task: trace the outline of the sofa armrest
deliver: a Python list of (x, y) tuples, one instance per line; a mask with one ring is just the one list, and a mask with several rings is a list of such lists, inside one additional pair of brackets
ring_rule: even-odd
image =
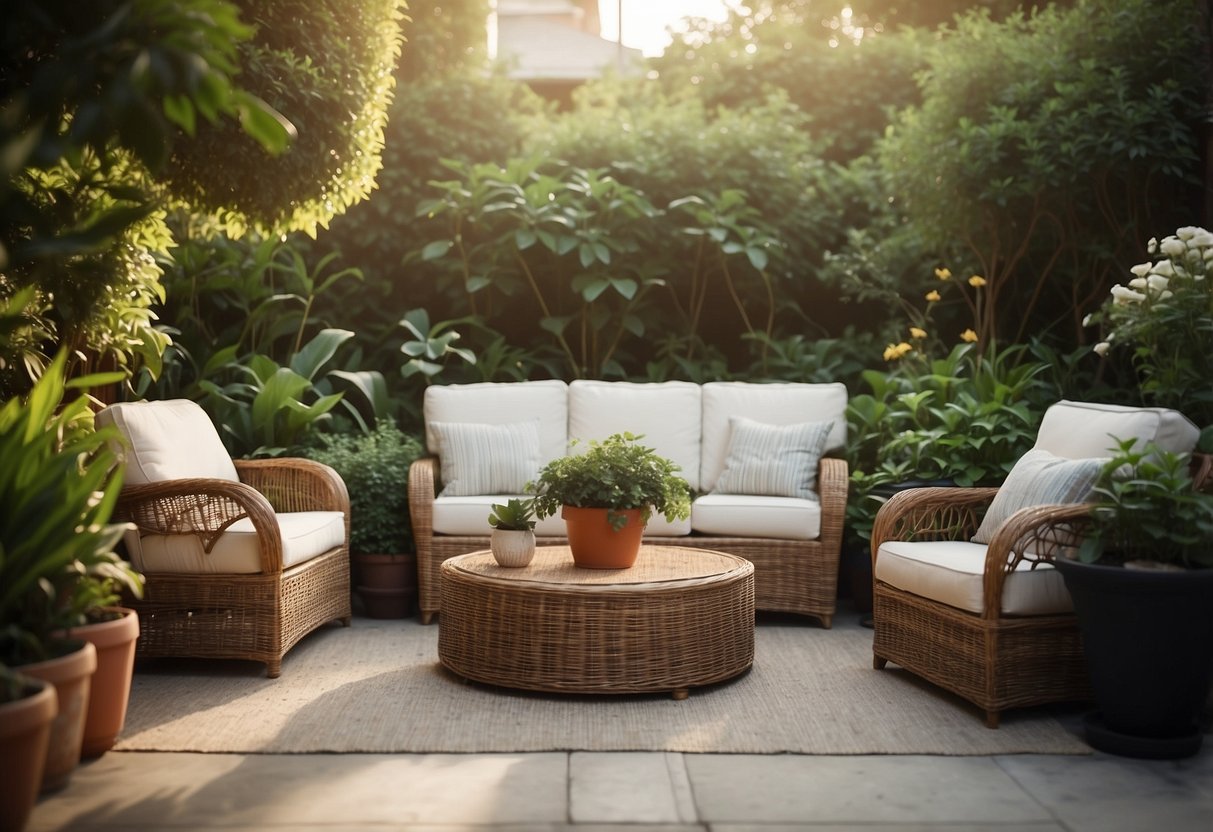
[(849, 489), (849, 465), (845, 459), (832, 457), (823, 457), (820, 461), (818, 476), (818, 490), (821, 507), (821, 529), (820, 538), (827, 551), (836, 551), (840, 553)]
[(140, 534), (169, 535), (195, 535), (201, 540), (204, 550), (209, 553), (222, 533), (234, 523), (246, 517), (250, 519), (258, 535), (262, 573), (269, 574), (282, 571), (282, 541), (274, 510), (265, 496), (248, 484), (221, 479), (193, 478), (129, 486), (121, 490), (114, 512), (115, 519), (132, 522)]

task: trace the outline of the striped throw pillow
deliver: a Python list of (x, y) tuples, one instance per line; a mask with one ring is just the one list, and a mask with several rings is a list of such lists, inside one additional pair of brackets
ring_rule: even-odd
[(730, 422), (730, 440), (724, 469), (717, 481), (715, 493), (794, 497), (818, 501), (816, 490), (817, 470), (824, 447), (833, 425), (833, 421), (801, 423), (783, 426), (766, 424), (742, 417), (731, 417)]
[(1078, 503), (1087, 499), (1107, 458), (1064, 459), (1044, 450), (1036, 449), (1028, 452), (1019, 459), (998, 491), (972, 540), (976, 543), (988, 544), (1001, 525), (1018, 510), (1032, 506)]
[(495, 425), (491, 424), (448, 422), (433, 422), (429, 425), (439, 442), (438, 452), (444, 488), (439, 496), (508, 495), (523, 494), (526, 484), (537, 477), (540, 467), (540, 440), (537, 421)]

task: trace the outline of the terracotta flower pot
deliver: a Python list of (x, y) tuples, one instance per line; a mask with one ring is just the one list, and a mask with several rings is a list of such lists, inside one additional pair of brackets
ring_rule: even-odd
[(41, 679), (34, 679), (34, 686), (29, 696), (0, 705), (0, 829), (18, 832), (24, 828), (37, 798), (43, 778), (51, 727), (57, 712), (57, 695), (54, 685)]
[(411, 613), (416, 597), (416, 559), (414, 554), (360, 554), (352, 555), (356, 579), (355, 588), (362, 600), (364, 613), (370, 618), (385, 619), (405, 618)]
[(119, 618), (87, 624), (70, 630), (70, 637), (83, 639), (93, 644), (97, 651), (97, 668), (92, 679), (88, 709), (83, 736), (81, 756), (87, 759), (98, 757), (112, 748), (124, 725), (132, 680), (136, 644), (139, 634), (139, 620), (135, 610), (122, 607), (110, 607), (104, 611), (121, 614)]
[(20, 673), (50, 682), (55, 687), (59, 702), (58, 712), (52, 724), (41, 788), (44, 793), (65, 787), (80, 759), (84, 727), (87, 715), (92, 676), (97, 666), (96, 649), (92, 643), (79, 640), (74, 642), (78, 647), (65, 655), (16, 668)]
[[(604, 569), (630, 568), (637, 558), (645, 526), (643, 509), (611, 510), (603, 508), (588, 508), (563, 506), (561, 515), (566, 523), (568, 541), (576, 565), (583, 568)], [(627, 523), (617, 532), (609, 522), (608, 511), (625, 515)]]

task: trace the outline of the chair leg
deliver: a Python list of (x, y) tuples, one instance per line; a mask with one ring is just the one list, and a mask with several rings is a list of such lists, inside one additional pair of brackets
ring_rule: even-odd
[(822, 624), (823, 628), (829, 630), (832, 626), (832, 615), (819, 615), (818, 617)]
[(873, 668), (877, 670), (883, 670), (886, 666), (888, 660), (873, 653)]
[(992, 729), (998, 729), (1000, 724), (1000, 712), (995, 710), (985, 710), (985, 723), (987, 728)]
[(432, 621), (434, 612), (430, 611), (421, 611), (421, 623), (424, 625), (429, 625)]
[(280, 657), (279, 659), (271, 660), (266, 662), (266, 674), (267, 678), (278, 678), (281, 674), (281, 667), (282, 661)]
[(350, 627), (352, 623), (352, 615), (348, 615), (338, 619), (343, 627)]

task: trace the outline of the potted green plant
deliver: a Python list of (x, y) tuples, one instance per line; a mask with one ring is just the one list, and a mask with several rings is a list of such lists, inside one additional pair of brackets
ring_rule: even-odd
[(92, 376), (64, 383), (65, 354), (58, 355), (23, 400), (13, 397), (0, 408), (0, 553), (0, 664), (55, 684), (60, 707), (52, 729), (42, 785), (43, 791), (64, 786), (79, 760), (91, 681), (96, 665), (96, 649), (89, 641), (65, 637), (65, 629), (79, 622), (76, 616), (89, 610), (88, 593), (81, 589), (91, 580), (111, 580), (137, 594), (141, 589), (139, 578), (112, 549), (127, 526), (109, 523), (121, 484), (121, 473), (111, 433), (93, 431), (88, 401), (83, 395), (63, 404), (65, 390), (114, 381), (117, 374)]
[(625, 432), (600, 441), (591, 441), (586, 452), (554, 459), (543, 468), (531, 490), (535, 493), (535, 511), (539, 518), (551, 517), (559, 510), (566, 524), (570, 546), (576, 565), (587, 568), (628, 568), (635, 562), (645, 526), (655, 511), (670, 521), (685, 519), (690, 516), (690, 491), (676, 464), (638, 442), (644, 437)]
[(0, 781), (0, 829), (20, 832), (24, 827), (40, 790), (52, 723), (58, 711), (55, 689), (49, 682), (26, 676), (0, 665), (0, 760), (4, 760), (4, 776)]
[(1094, 747), (1128, 756), (1170, 758), (1194, 755), (1201, 745), (1200, 715), (1208, 697), (1213, 669), (1213, 495), (1194, 489), (1187, 456), (1160, 451), (1151, 444), (1136, 450), (1128, 439), (1104, 466), (1096, 486), (1085, 537), (1074, 558), (1055, 560), (1072, 598), (1082, 634), (1085, 654), (1098, 712), (1087, 717), (1086, 736)]
[(350, 498), (350, 547), (356, 593), (361, 600), (363, 613), (374, 618), (401, 618), (410, 615), (416, 596), (416, 557), (411, 534), (407, 494), (409, 465), (425, 452), (418, 438), (403, 433), (393, 422), (381, 420), (374, 429), (366, 433), (323, 435), (319, 437), (320, 446), (305, 450), (305, 456), (333, 467), (345, 482)]
[(515, 499), (510, 499), (504, 504), (493, 504), (487, 520), (493, 529), (490, 540), (490, 548), (498, 564), (505, 567), (525, 567), (532, 561), (535, 551), (535, 541), (534, 528), (536, 524), (534, 503), (533, 499)]

